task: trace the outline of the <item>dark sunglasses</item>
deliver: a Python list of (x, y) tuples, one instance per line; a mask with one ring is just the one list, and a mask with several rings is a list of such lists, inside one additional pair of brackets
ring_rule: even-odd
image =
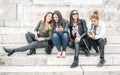
[(72, 15), (78, 15), (78, 13), (72, 13)]

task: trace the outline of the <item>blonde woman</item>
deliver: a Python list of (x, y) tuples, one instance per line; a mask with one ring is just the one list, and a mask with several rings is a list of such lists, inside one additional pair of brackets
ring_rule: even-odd
[[(104, 48), (106, 43), (105, 30), (105, 26), (104, 22), (100, 21), (99, 17), (99, 13), (96, 9), (91, 16), (90, 18), (91, 22), (90, 25), (91, 27), (89, 29), (88, 34), (90, 41), (91, 44), (96, 51), (100, 51), (100, 60), (98, 64), (98, 66), (103, 66), (104, 62), (105, 64), (104, 53)], [(97, 47), (98, 45), (99, 49)]]
[(46, 46), (48, 40), (50, 40), (52, 36), (52, 12), (47, 12), (44, 17), (44, 18), (43, 22), (42, 19), (38, 24), (35, 29), (34, 34), (30, 33), (27, 33), (31, 35), (31, 37), (29, 36), (27, 36), (27, 40), (29, 44), (28, 45), (16, 48), (10, 49), (3, 47), (3, 49), (4, 49), (7, 54), (8, 52), (8, 56), (10, 56), (14, 53), (17, 52), (21, 52), (26, 51), (30, 49), (32, 51), (33, 51), (37, 48), (42, 48)]

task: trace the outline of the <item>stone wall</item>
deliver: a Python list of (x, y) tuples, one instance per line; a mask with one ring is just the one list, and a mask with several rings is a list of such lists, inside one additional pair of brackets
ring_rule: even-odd
[[(52, 11), (57, 10), (61, 11), (61, 12), (65, 18), (69, 18), (69, 12), (73, 9), (77, 9), (79, 11), (81, 19), (82, 18), (89, 19), (89, 16), (92, 10), (93, 11), (95, 9), (99, 10), (101, 14), (101, 19), (105, 21), (112, 21), (119, 22), (120, 18), (119, 20), (120, 12), (120, 1), (118, 0), (0, 0), (1, 2), (2, 3), (2, 1), (7, 1), (9, 2), (4, 3), (4, 10), (5, 9), (3, 13), (1, 14), (0, 15), (0, 26), (8, 26), (8, 23), (9, 21), (12, 26), (11, 22), (12, 23), (16, 26), (21, 26), (21, 25), (25, 26), (23, 24), (27, 25), (27, 24), (31, 24), (31, 22), (38, 21), (39, 21), (40, 18), (41, 20), (42, 15), (48, 11)], [(6, 3), (8, 5), (7, 9), (5, 8), (6, 6), (5, 7)], [(3, 5), (3, 4), (0, 4), (2, 5)], [(26, 24), (25, 23), (26, 21)]]
[[(11, 38), (6, 38), (5, 40), (5, 36), (10, 36), (7, 34), (18, 34), (20, 36), (22, 34), (24, 34), (28, 31), (33, 31), (34, 28), (40, 19), (42, 19), (44, 14), (49, 11), (59, 10), (62, 14), (64, 18), (69, 19), (69, 14), (71, 10), (75, 9), (79, 11), (79, 14), (80, 18), (83, 18), (87, 20), (88, 22), (91, 12), (94, 10), (99, 10), (100, 12), (100, 16), (101, 20), (102, 20), (106, 23), (107, 29), (108, 34), (110, 38), (111, 39), (117, 38), (118, 35), (120, 31), (119, 26), (120, 28), (120, 0), (0, 0), (0, 38), (0, 43), (7, 43), (7, 42), (3, 41)], [(113, 34), (117, 37), (111, 37), (111, 36)], [(13, 35), (15, 36), (10, 35), (11, 37), (12, 38), (17, 36)], [(21, 42), (20, 39), (16, 42)], [(120, 42), (120, 41), (115, 40), (118, 43)], [(114, 40), (110, 40), (110, 41), (114, 41)], [(24, 42), (23, 40), (22, 44)], [(23, 35), (21, 36), (24, 37)]]

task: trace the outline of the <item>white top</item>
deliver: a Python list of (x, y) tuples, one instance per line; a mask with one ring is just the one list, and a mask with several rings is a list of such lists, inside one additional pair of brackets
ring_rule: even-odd
[[(96, 28), (96, 34), (94, 39), (96, 39), (103, 38), (104, 40), (106, 31), (104, 22), (100, 21), (99, 22), (99, 23), (97, 27)], [(91, 22), (88, 27), (88, 32), (92, 31), (93, 33), (94, 26), (91, 25)]]
[(74, 22), (72, 29), (73, 29), (77, 30), (76, 35), (77, 38), (80, 37), (78, 30), (78, 24), (77, 26)]

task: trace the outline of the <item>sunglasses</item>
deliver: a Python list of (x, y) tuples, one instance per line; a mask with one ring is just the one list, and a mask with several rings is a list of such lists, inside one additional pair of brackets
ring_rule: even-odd
[(72, 13), (72, 15), (78, 15), (78, 13)]

